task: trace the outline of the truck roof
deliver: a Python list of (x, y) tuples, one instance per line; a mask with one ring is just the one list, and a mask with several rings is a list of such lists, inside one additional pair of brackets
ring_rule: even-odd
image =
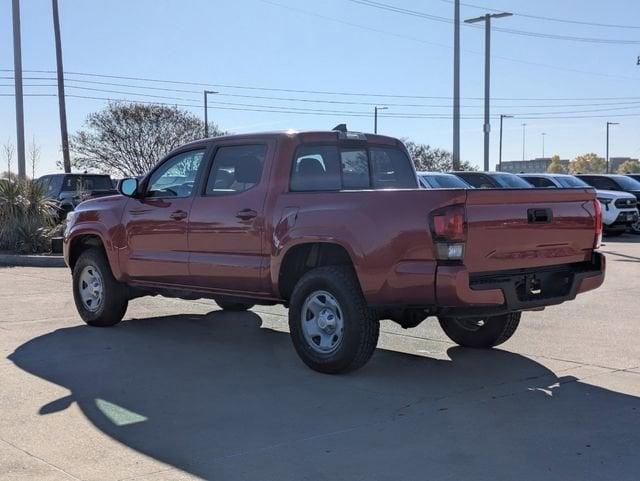
[(262, 139), (277, 138), (298, 139), (305, 142), (328, 142), (342, 140), (360, 140), (369, 143), (388, 145), (403, 145), (399, 139), (393, 137), (377, 134), (357, 132), (343, 132), (335, 130), (313, 130), (307, 131), (283, 130), (281, 131), (270, 131), (250, 133), (232, 134), (196, 140), (179, 147), (180, 150), (215, 141), (240, 140)]

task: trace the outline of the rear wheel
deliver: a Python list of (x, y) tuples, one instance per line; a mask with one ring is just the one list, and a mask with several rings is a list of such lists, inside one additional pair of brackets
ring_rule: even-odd
[(117, 281), (113, 276), (108, 262), (102, 250), (95, 248), (90, 248), (81, 253), (73, 269), (73, 291), (75, 304), (81, 318), (89, 325), (99, 327), (111, 327), (121, 321), (128, 307), (127, 286)]
[(476, 348), (489, 348), (506, 342), (515, 332), (519, 324), (521, 316), (521, 312), (515, 312), (502, 315), (477, 318), (465, 318), (447, 317), (439, 318), (439, 322), (444, 332), (452, 341), (461, 346)]
[(215, 301), (221, 309), (228, 311), (236, 311), (236, 312), (248, 310), (255, 306), (252, 304), (219, 299), (215, 299)]
[(322, 373), (342, 373), (358, 369), (370, 359), (376, 347), (379, 334), (379, 322), (367, 305), (352, 269), (340, 266), (327, 266), (313, 269), (305, 274), (296, 285), (290, 300), (289, 313), (289, 323), (291, 338), (298, 355), (311, 368)]

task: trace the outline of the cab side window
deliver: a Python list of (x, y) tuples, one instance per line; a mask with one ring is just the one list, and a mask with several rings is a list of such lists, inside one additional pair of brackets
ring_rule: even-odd
[(157, 198), (165, 197), (182, 198), (191, 196), (197, 176), (199, 170), (206, 150), (202, 149), (181, 153), (169, 159), (153, 172), (149, 180), (146, 197)]
[(218, 148), (215, 154), (212, 166), (207, 182), (205, 195), (229, 195), (247, 191), (259, 183), (262, 175), (267, 149), (267, 145), (238, 145), (236, 146), (225, 146)]
[(597, 189), (606, 190), (619, 190), (618, 185), (612, 180), (608, 178), (604, 177), (589, 177), (584, 180), (591, 185)]
[(548, 179), (547, 178), (539, 177), (524, 177), (524, 179), (535, 187), (540, 188), (552, 188), (556, 187), (554, 183)]

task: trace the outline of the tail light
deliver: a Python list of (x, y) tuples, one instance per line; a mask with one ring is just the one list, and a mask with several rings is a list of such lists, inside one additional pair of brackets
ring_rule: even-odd
[(462, 260), (464, 256), (465, 243), (466, 239), (466, 222), (465, 209), (463, 205), (455, 205), (439, 209), (431, 213), (430, 221), (430, 225), (436, 251), (437, 260)]
[(594, 249), (598, 249), (601, 245), (603, 231), (602, 208), (599, 200), (594, 200), (595, 230)]

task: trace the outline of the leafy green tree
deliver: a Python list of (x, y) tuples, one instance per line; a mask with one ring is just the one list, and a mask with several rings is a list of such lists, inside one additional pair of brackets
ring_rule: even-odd
[[(404, 143), (414, 163), (416, 170), (421, 171), (449, 171), (453, 170), (453, 161), (451, 152), (438, 148), (431, 147), (430, 145), (417, 143), (409, 140), (404, 140)], [(477, 170), (475, 166), (466, 161), (461, 162), (460, 170)]]
[(606, 170), (606, 161), (594, 153), (588, 153), (583, 155), (577, 156), (574, 160), (570, 162), (569, 169), (570, 173), (604, 173)]
[[(173, 149), (185, 143), (204, 137), (204, 123), (199, 117), (177, 107), (153, 104), (125, 103), (111, 103), (101, 111), (90, 114), (86, 121), (86, 129), (78, 132), (71, 138), (71, 148), (74, 154), (73, 165), (75, 169), (105, 172), (127, 177), (146, 174), (163, 156)], [(210, 136), (218, 136), (224, 133), (214, 124), (209, 125)]]
[(631, 159), (624, 162), (620, 165), (618, 169), (618, 173), (624, 174), (631, 173), (640, 173), (640, 161), (635, 159)]
[(559, 155), (556, 155), (552, 156), (551, 161), (547, 169), (547, 172), (550, 173), (564, 174), (568, 172), (568, 169), (561, 163)]

